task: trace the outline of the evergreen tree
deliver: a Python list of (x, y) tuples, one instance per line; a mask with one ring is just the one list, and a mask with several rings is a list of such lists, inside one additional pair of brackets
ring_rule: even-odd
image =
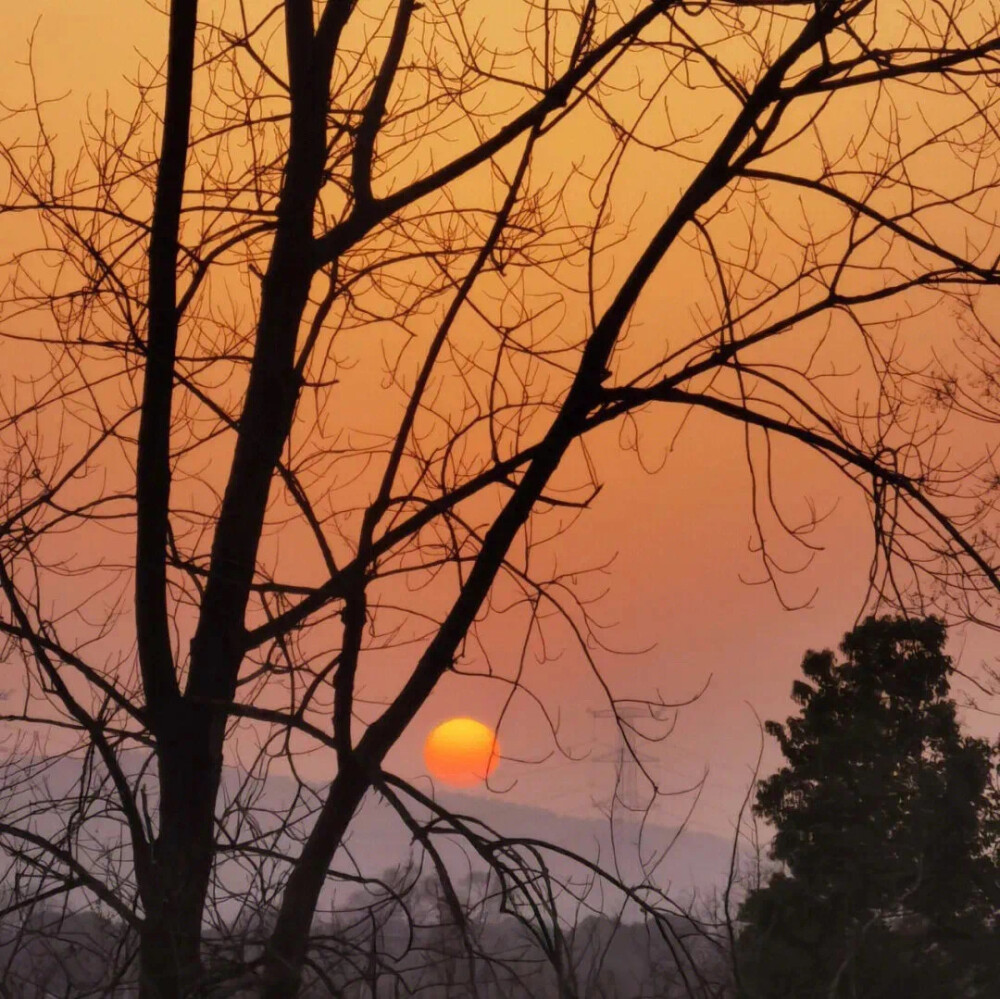
[(948, 997), (1000, 995), (996, 914), (998, 906), (996, 751), (985, 741), (962, 734), (949, 693), (952, 663), (943, 650), (947, 631), (940, 619), (870, 618), (844, 637), (841, 663), (831, 651), (806, 653), (802, 666), (805, 679), (793, 685), (793, 697), (802, 709), (784, 725), (768, 721), (765, 729), (778, 740), (787, 764), (759, 786), (754, 811), (776, 828), (770, 856), (782, 866), (766, 885), (750, 893), (739, 914), (744, 925), (737, 953), (742, 990), (751, 997)]

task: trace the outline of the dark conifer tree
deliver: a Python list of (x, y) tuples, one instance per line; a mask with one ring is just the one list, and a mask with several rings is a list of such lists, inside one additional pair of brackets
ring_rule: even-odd
[(840, 663), (831, 651), (807, 652), (792, 696), (802, 709), (784, 725), (769, 721), (765, 729), (778, 740), (787, 765), (760, 784), (754, 810), (776, 828), (770, 856), (782, 866), (766, 886), (753, 891), (743, 905), (738, 964), (743, 991), (754, 997), (947, 997), (1000, 995), (995, 917), (998, 905), (996, 751), (985, 741), (962, 734), (950, 694), (951, 661), (944, 651), (946, 631), (942, 620), (871, 617), (844, 637)]

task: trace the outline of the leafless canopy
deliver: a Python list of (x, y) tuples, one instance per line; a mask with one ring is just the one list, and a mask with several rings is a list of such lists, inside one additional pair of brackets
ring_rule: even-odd
[[(596, 498), (609, 447), (665, 452), (687, 423), (741, 425), (753, 481), (750, 513), (764, 576), (787, 601), (785, 570), (811, 555), (816, 516), (793, 521), (774, 492), (771, 463), (804, 446), (834, 464), (869, 498), (873, 527), (872, 593), (891, 599), (931, 601), (988, 620), (997, 580), (993, 512), (998, 475), (983, 434), (946, 437), (950, 425), (991, 419), (997, 379), (989, 317), (998, 276), (998, 11), (980, 0), (718, 0), (505, 0), (301, 0), (171, 1), (161, 17), (167, 46), (137, 70), (131, 107), (90, 108), (80, 134), (62, 125), (45, 79), (29, 74), (26, 102), (6, 107), (1, 136), (6, 255), (2, 291), (0, 625), (20, 670), (5, 717), (40, 746), (15, 758), (0, 837), (16, 876), (9, 914), (36, 898), (90, 898), (131, 929), (117, 967), (136, 967), (142, 995), (174, 998), (204, 987), (204, 928), (223, 923), (227, 893), (263, 892), (275, 915), (247, 967), (261, 996), (291, 997), (309, 974), (310, 929), (351, 818), (372, 787), (387, 788), (382, 761), (448, 671), (489, 672), (516, 692), (521, 671), (492, 666), (493, 614), (520, 628), (522, 655), (543, 654), (550, 628), (577, 636), (581, 661), (600, 667), (588, 606), (595, 589), (558, 541)], [(260, 797), (271, 761), (292, 769), (307, 752), (328, 753), (330, 781), (277, 812)], [(67, 784), (54, 763), (47, 792), (17, 770), (59, 753), (83, 753), (84, 769)], [(397, 686), (386, 688), (386, 662), (407, 664)], [(246, 776), (220, 793), (226, 760)], [(227, 863), (249, 872), (238, 891), (226, 879)]]

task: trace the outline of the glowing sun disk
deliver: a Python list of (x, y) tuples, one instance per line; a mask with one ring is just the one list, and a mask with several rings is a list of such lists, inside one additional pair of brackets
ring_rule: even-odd
[(485, 780), (494, 770), (499, 760), (499, 746), (494, 732), (487, 726), (471, 718), (454, 718), (434, 727), (424, 744), (424, 760), (428, 770), (436, 779), (453, 786), (471, 786)]

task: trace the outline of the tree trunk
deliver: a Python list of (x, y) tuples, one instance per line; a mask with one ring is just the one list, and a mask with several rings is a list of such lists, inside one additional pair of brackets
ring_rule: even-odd
[(303, 966), (307, 955), (312, 923), (327, 870), (357, 809), (370, 785), (370, 781), (360, 767), (355, 765), (344, 768), (334, 780), (328, 798), (299, 858), (296, 862), (283, 894), (278, 919), (268, 944), (261, 990), (261, 999), (291, 999), (299, 994)]
[(168, 904), (164, 904), (159, 913), (148, 915), (141, 934), (139, 952), (140, 971), (139, 988), (140, 999), (182, 999), (196, 994), (202, 975), (200, 955), (200, 918), (192, 925), (183, 925), (186, 921)]
[(177, 721), (161, 742), (158, 755), (160, 773), (159, 834), (153, 846), (153, 862), (148, 885), (142, 887), (146, 918), (140, 940), (140, 999), (181, 999), (198, 993), (202, 977), (201, 952), (201, 930), (204, 906), (214, 859), (214, 823), (215, 803), (221, 776), (221, 737), (215, 726), (224, 726), (224, 716), (216, 717), (216, 711), (180, 701)]

